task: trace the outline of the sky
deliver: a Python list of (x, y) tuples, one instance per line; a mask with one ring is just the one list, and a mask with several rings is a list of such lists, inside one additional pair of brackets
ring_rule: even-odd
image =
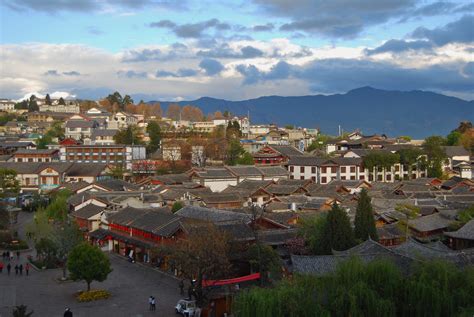
[(0, 98), (20, 99), (32, 93), (43, 95), (47, 93), (70, 98), (99, 99), (115, 91), (130, 95), (136, 100), (192, 100), (203, 96), (239, 100), (269, 95), (298, 95), (343, 93), (362, 86), (391, 90), (428, 90), (469, 100), (474, 99), (474, 0), (442, 1), (414, 0), (228, 0), (0, 0)]

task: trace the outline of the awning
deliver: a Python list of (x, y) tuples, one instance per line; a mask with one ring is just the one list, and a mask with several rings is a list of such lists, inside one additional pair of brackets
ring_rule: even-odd
[(252, 274), (240, 277), (230, 279), (218, 280), (203, 280), (202, 282), (202, 287), (217, 286), (240, 283), (247, 281), (256, 280), (260, 278), (260, 273), (256, 273)]

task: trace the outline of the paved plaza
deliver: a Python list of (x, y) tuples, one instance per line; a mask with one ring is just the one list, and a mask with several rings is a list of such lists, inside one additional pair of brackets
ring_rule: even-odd
[[(173, 308), (179, 298), (178, 281), (173, 278), (147, 267), (130, 263), (115, 255), (110, 255), (113, 271), (104, 283), (93, 282), (90, 288), (98, 288), (108, 290), (113, 295), (109, 299), (86, 303), (78, 303), (75, 299), (73, 294), (78, 291), (86, 289), (86, 284), (82, 282), (67, 282), (61, 283), (56, 280), (62, 274), (61, 270), (31, 271), (29, 275), (15, 276), (14, 269), (9, 277), (4, 269), (0, 276), (0, 317), (12, 316), (13, 306), (22, 304), (27, 305), (30, 310), (34, 310), (33, 316), (62, 316), (65, 307), (70, 307), (75, 316), (175, 316)], [(157, 308), (155, 312), (148, 312), (148, 298), (152, 294), (157, 300)]]
[[(86, 303), (78, 303), (74, 297), (75, 293), (87, 287), (85, 282), (59, 282), (58, 278), (62, 276), (61, 269), (38, 271), (31, 269), (30, 276), (26, 276), (24, 271), (22, 276), (15, 276), (14, 267), (16, 263), (26, 264), (26, 256), (32, 252), (26, 252), (21, 255), (18, 263), (15, 257), (12, 263), (12, 270), (10, 276), (7, 275), (6, 266), (0, 276), (0, 317), (11, 317), (14, 306), (23, 304), (28, 306), (28, 310), (34, 310), (33, 317), (47, 317), (62, 316), (65, 308), (70, 307), (75, 317), (82, 316), (107, 316), (111, 317), (128, 316), (175, 316), (174, 306), (180, 297), (177, 280), (154, 269), (138, 264), (129, 263), (126, 259), (115, 254), (109, 254), (113, 271), (103, 283), (93, 282), (91, 288), (108, 290), (113, 295), (109, 299)], [(20, 237), (24, 237), (24, 227), (32, 218), (32, 214), (21, 212), (19, 216), (17, 225), (19, 230)], [(156, 311), (148, 312), (148, 298), (151, 294), (155, 297), (157, 306)]]

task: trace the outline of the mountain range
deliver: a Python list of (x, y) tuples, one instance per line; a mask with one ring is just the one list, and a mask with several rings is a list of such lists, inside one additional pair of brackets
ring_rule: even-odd
[(263, 124), (274, 123), (280, 126), (292, 125), (310, 128), (319, 128), (323, 133), (336, 135), (340, 125), (344, 132), (359, 129), (365, 134), (383, 133), (392, 136), (408, 135), (415, 138), (421, 138), (432, 135), (445, 135), (457, 127), (460, 121), (474, 121), (474, 102), (427, 91), (392, 91), (377, 89), (370, 87), (363, 87), (348, 91), (344, 94), (295, 96), (266, 96), (248, 100), (232, 101), (207, 97), (203, 97), (196, 100), (175, 102), (160, 101), (164, 110), (170, 103), (199, 106), (205, 114), (227, 110), (236, 115), (245, 115), (250, 114), (252, 124)]

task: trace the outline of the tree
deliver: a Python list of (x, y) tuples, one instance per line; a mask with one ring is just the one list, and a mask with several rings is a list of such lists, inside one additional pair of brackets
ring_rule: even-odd
[(242, 165), (254, 165), (254, 160), (253, 156), (249, 153), (245, 151), (237, 160), (237, 164)]
[(73, 194), (67, 189), (63, 189), (57, 192), (52, 196), (52, 200), (50, 204), (43, 210), (48, 218), (48, 219), (52, 219), (58, 221), (66, 221), (68, 216), (68, 205), (67, 201), (69, 197)]
[(58, 101), (58, 104), (61, 105), (65, 105), (66, 104), (64, 99), (62, 98), (64, 97), (60, 97)]
[(170, 104), (167, 109), (167, 117), (171, 119), (176, 121), (180, 119), (181, 109), (181, 107), (177, 104)]
[(428, 172), (428, 177), (437, 177), (437, 178), (441, 177), (443, 173), (442, 166), (442, 161), (446, 158), (446, 154), (443, 148), (446, 144), (446, 139), (440, 136), (431, 136), (426, 138), (422, 146), (424, 151), (427, 156)]
[(119, 179), (123, 180), (125, 171), (123, 165), (112, 165), (109, 170), (108, 175), (109, 176), (115, 179)]
[(147, 152), (151, 154), (155, 152), (160, 147), (161, 133), (161, 129), (157, 121), (149, 121), (146, 130), (150, 139), (149, 143), (147, 147)]
[(250, 264), (253, 271), (260, 272), (262, 281), (265, 283), (269, 281), (270, 278), (280, 278), (281, 264), (280, 257), (276, 251), (272, 247), (259, 243), (251, 245), (247, 251), (247, 255)]
[(135, 145), (142, 144), (141, 133), (139, 127), (135, 125), (130, 125), (126, 128), (121, 130), (117, 133), (113, 137), (116, 144), (131, 145)]
[(191, 226), (188, 230), (188, 235), (186, 239), (179, 241), (171, 251), (171, 260), (177, 265), (184, 277), (191, 280), (195, 279), (195, 295), (198, 306), (201, 306), (205, 300), (205, 296), (203, 286), (203, 279), (215, 279), (224, 277), (230, 271), (230, 263), (228, 257), (230, 248), (228, 236), (212, 224)]
[(198, 121), (202, 121), (204, 116), (201, 110), (197, 107), (189, 105), (187, 105), (182, 108), (181, 113), (181, 118), (182, 120), (186, 120), (194, 122)]
[(178, 211), (183, 208), (183, 206), (182, 202), (177, 201), (173, 203), (172, 207), (171, 212), (174, 213)]
[(90, 284), (94, 281), (102, 282), (107, 279), (108, 274), (112, 271), (108, 257), (97, 247), (86, 243), (82, 243), (74, 248), (70, 253), (67, 262), (67, 267), (71, 274), (71, 278), (75, 281), (84, 280), (87, 284), (87, 291), (90, 291)]
[(462, 134), (462, 133), (456, 130), (454, 130), (449, 133), (446, 138), (447, 144), (447, 145), (452, 146), (459, 145)]
[(331, 210), (328, 213), (327, 217), (327, 221), (324, 232), (324, 241), (328, 243), (328, 247), (332, 250), (336, 250), (340, 251), (349, 249), (355, 245), (354, 235), (351, 226), (349, 218), (346, 212), (342, 210), (340, 206), (334, 203)]
[(307, 150), (309, 152), (318, 149), (322, 150), (325, 146), (330, 138), (330, 136), (322, 134), (319, 134), (308, 147)]
[(237, 161), (245, 152), (238, 139), (234, 139), (229, 141), (227, 152), (227, 158), (226, 163), (229, 165), (236, 165)]
[(48, 105), (52, 105), (52, 102), (49, 94), (46, 94), (45, 99), (45, 104)]
[(414, 164), (419, 163), (420, 159), (423, 154), (423, 150), (416, 148), (408, 148), (404, 149), (400, 149), (398, 152), (400, 159), (400, 163), (408, 168), (408, 177), (410, 177), (412, 173), (412, 171)]
[(299, 231), (299, 235), (303, 237), (309, 250), (312, 254), (323, 255), (331, 254), (331, 249), (326, 236), (327, 217), (326, 213), (314, 216), (302, 220), (302, 225)]
[(370, 237), (373, 241), (378, 241), (378, 237), (374, 218), (373, 209), (371, 203), (371, 199), (366, 189), (362, 189), (360, 193), (356, 211), (355, 220), (355, 227), (354, 232), (355, 238), (364, 241)]
[(471, 122), (469, 121), (462, 121), (464, 122), (460, 122), (459, 126), (453, 131), (461, 132), (459, 133), (463, 134), (473, 128), (473, 126)]
[(4, 197), (8, 197), (15, 196), (19, 193), (20, 189), (19, 180), (18, 182), (17, 176), (17, 172), (14, 170), (10, 169), (0, 168), (0, 196)]
[(35, 95), (31, 95), (28, 104), (28, 112), (32, 112), (40, 110), (37, 104), (37, 99)]
[(56, 225), (55, 231), (51, 238), (53, 243), (56, 247), (56, 253), (55, 255), (59, 262), (62, 268), (63, 272), (63, 278), (65, 281), (66, 277), (67, 260), (71, 251), (83, 241), (83, 237), (81, 232), (78, 227), (75, 223), (65, 223)]

